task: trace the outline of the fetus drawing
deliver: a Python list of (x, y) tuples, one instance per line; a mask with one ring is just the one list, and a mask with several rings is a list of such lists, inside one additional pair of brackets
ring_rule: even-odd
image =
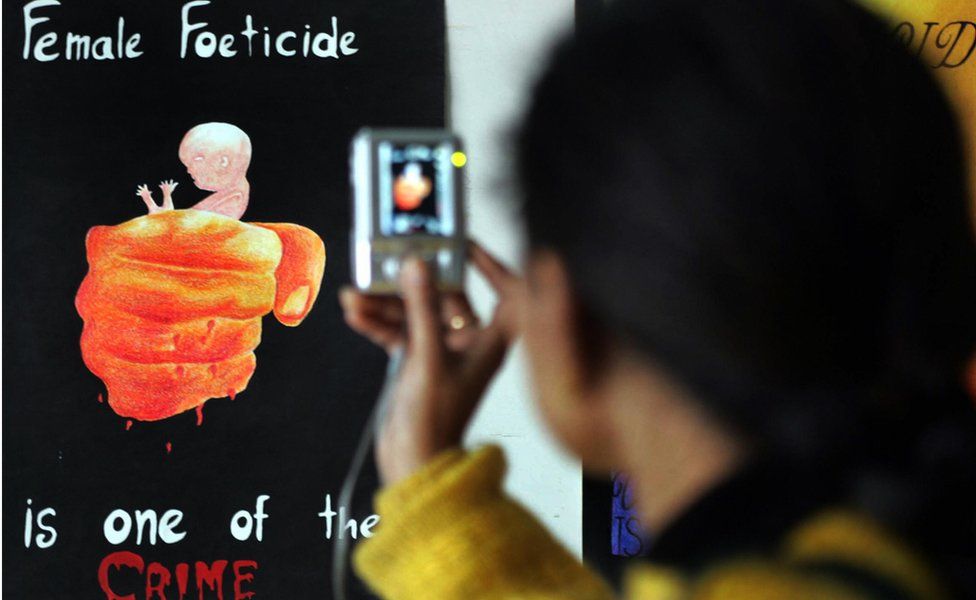
[(203, 403), (212, 398), (235, 397), (245, 389), (256, 368), (255, 350), (261, 342), (262, 317), (270, 312), (285, 326), (298, 326), (310, 312), (320, 289), (326, 260), (325, 245), (317, 233), (294, 223), (246, 223), (239, 220), (247, 206), (249, 189), (245, 176), (251, 157), (250, 139), (235, 125), (210, 123), (192, 128), (179, 148), (180, 156), (198, 187), (213, 193), (190, 209), (175, 209), (173, 201), (174, 180), (161, 183), (162, 203), (156, 204), (147, 186), (137, 189), (149, 213), (120, 224), (91, 227), (85, 241), (89, 269), (76, 295), (75, 306), (84, 323), (80, 344), (85, 366), (106, 384), (108, 404), (120, 417), (153, 422), (196, 408), (201, 423)]
[(430, 178), (422, 175), (421, 165), (412, 161), (404, 167), (403, 173), (396, 178), (393, 188), (394, 202), (399, 209), (409, 211), (416, 209), (432, 191), (432, 183)]
[[(198, 188), (214, 192), (191, 208), (224, 215), (236, 219), (241, 218), (247, 208), (250, 186), (246, 179), (246, 173), (250, 163), (252, 152), (251, 141), (245, 132), (232, 124), (215, 122), (195, 126), (184, 136), (179, 149), (179, 157)], [(177, 185), (173, 180), (160, 182), (163, 197), (161, 206), (156, 204), (148, 187), (144, 184), (138, 187), (137, 193), (146, 204), (150, 214), (173, 208), (172, 193)]]

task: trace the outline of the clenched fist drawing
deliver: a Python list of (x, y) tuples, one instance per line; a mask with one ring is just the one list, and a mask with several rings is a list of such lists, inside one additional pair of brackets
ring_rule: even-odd
[(324, 243), (313, 231), (295, 224), (245, 223), (213, 211), (169, 209), (142, 216), (115, 226), (93, 226), (85, 240), (89, 269), (76, 296), (76, 308), (84, 321), (81, 348), (85, 365), (107, 385), (109, 406), (120, 416), (141, 420), (163, 419), (200, 406), (209, 399), (235, 395), (245, 389), (256, 367), (255, 350), (261, 339), (261, 317), (272, 311), (281, 323), (295, 327), (307, 316), (318, 294), (326, 260)]

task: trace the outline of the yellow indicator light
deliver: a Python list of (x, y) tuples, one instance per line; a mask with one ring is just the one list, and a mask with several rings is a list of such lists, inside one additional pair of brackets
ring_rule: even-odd
[(455, 151), (451, 156), (451, 162), (455, 167), (460, 168), (466, 165), (467, 159), (466, 154), (460, 151)]

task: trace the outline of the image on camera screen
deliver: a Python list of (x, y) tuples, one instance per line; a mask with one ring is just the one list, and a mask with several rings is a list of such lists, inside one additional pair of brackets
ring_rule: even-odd
[(415, 234), (441, 236), (451, 236), (454, 231), (453, 205), (451, 198), (453, 187), (449, 145), (432, 146), (420, 144), (395, 145), (391, 144), (380, 144), (381, 231), (385, 235), (410, 235)]

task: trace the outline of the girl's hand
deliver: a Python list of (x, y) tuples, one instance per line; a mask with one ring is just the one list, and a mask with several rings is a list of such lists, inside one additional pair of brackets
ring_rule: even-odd
[(469, 258), (498, 294), (498, 303), (490, 323), (481, 327), (464, 294), (438, 294), (428, 266), (419, 259), (408, 259), (402, 268), (401, 283), (403, 298), (367, 295), (346, 287), (339, 294), (346, 321), (354, 329), (391, 353), (398, 348), (404, 348), (403, 366), (391, 395), (386, 419), (377, 438), (376, 453), (380, 476), (385, 484), (391, 484), (407, 476), (444, 450), (459, 445), (466, 426), (481, 396), (502, 362), (509, 346), (517, 334), (513, 298), (519, 291), (520, 279), (479, 246), (471, 242)]

